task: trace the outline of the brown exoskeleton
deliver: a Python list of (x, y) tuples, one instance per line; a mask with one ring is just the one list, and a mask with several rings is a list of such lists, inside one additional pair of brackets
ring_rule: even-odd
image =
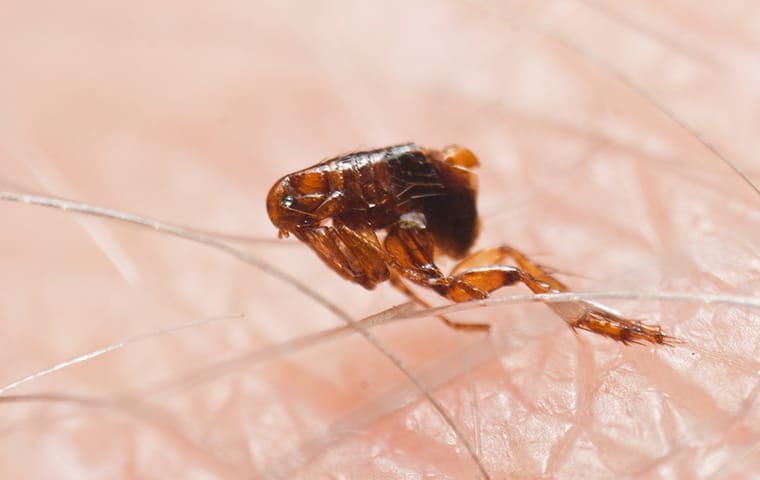
[[(479, 224), (476, 206), (477, 180), (472, 170), (479, 162), (473, 153), (461, 147), (451, 146), (440, 151), (424, 149), (413, 143), (354, 153), (327, 160), (309, 168), (285, 176), (272, 187), (267, 198), (268, 213), (281, 238), (292, 234), (312, 248), (325, 263), (344, 278), (370, 289), (388, 279), (406, 295), (422, 304), (427, 304), (403, 283), (402, 278), (432, 290), (455, 302), (483, 299), (496, 289), (520, 282), (536, 293), (564, 292), (569, 289), (545, 269), (511, 247), (497, 247), (468, 254), (477, 236)], [(673, 339), (662, 333), (661, 328), (625, 318), (599, 305), (589, 302), (549, 303), (551, 308), (571, 326), (600, 334), (622, 342), (667, 344)], [(436, 251), (461, 260), (449, 275), (442, 274), (435, 262)], [(455, 328), (487, 330), (489, 325), (455, 323), (443, 318), (446, 323)], [(385, 238), (381, 243), (377, 230), (385, 230)], [(517, 266), (503, 265), (510, 258)]]

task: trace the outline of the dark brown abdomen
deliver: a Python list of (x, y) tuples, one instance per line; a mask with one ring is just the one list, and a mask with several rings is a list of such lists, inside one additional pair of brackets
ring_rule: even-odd
[(344, 203), (347, 207), (338, 220), (351, 225), (351, 217), (363, 218), (375, 229), (387, 228), (397, 222), (402, 213), (419, 212), (425, 215), (428, 230), (433, 235), (436, 245), (446, 254), (456, 258), (464, 256), (472, 245), (477, 234), (477, 212), (474, 191), (462, 173), (414, 144), (402, 145), (348, 155), (336, 161), (335, 170), (341, 172), (344, 194)]

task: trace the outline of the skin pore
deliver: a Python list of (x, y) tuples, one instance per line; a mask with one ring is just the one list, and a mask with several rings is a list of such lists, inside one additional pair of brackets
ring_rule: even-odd
[[(371, 292), (342, 280), (295, 240), (280, 241), (263, 208), (267, 189), (282, 175), (346, 151), (412, 141), (435, 148), (458, 142), (478, 154), (482, 231), (476, 249), (508, 243), (556, 270), (575, 291), (689, 292), (754, 298), (758, 290), (759, 196), (698, 138), (706, 140), (757, 182), (757, 69), (749, 55), (760, 41), (751, 27), (759, 15), (722, 1), (720, 7), (638, 2), (636, 7), (592, 2), (450, 2), (388, 3), (371, 10), (338, 0), (328, 6), (219, 3), (205, 11), (189, 4), (158, 6), (148, 2), (119, 7), (15, 5), (0, 19), (4, 40), (0, 119), (3, 189), (71, 198), (208, 230), (266, 240), (235, 245), (301, 279), (357, 320), (406, 301), (386, 284)], [(3, 385), (105, 346), (136, 339), (132, 344), (5, 391), (0, 469), (4, 478), (158, 477), (267, 478), (474, 478), (478, 469), (462, 443), (407, 378), (358, 334), (272, 352), (282, 342), (345, 325), (334, 314), (280, 280), (211, 249), (127, 224), (3, 202)], [(493, 323), (493, 335), (456, 333), (431, 317), (378, 326), (371, 332), (428, 386), (464, 432), (491, 478), (578, 477), (733, 477), (758, 470), (758, 312), (747, 306), (672, 302), (598, 300), (624, 313), (656, 323), (687, 343), (672, 348), (625, 346), (584, 333), (575, 335), (541, 304), (494, 305), (451, 315), (458, 321)], [(176, 332), (158, 333), (191, 322), (202, 322)], [(496, 296), (527, 293), (515, 287)]]

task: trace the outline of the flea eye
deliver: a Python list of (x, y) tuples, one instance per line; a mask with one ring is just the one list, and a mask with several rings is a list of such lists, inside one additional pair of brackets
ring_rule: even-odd
[(282, 198), (281, 203), (282, 207), (287, 208), (291, 208), (295, 202), (295, 198), (291, 195), (287, 195)]

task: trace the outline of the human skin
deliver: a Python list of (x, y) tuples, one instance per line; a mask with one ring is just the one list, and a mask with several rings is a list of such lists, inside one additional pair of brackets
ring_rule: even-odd
[[(383, 3), (373, 7), (337, 1), (328, 5), (218, 2), (213, 6), (142, 3), (94, 7), (87, 2), (7, 4), (0, 19), (0, 161), (3, 189), (66, 197), (203, 229), (267, 240), (234, 244), (300, 279), (356, 320), (406, 301), (387, 284), (370, 291), (342, 280), (293, 239), (278, 241), (264, 209), (265, 193), (278, 177), (345, 151), (411, 141), (436, 149), (455, 142), (478, 154), (482, 232), (475, 248), (510, 244), (557, 270), (576, 291), (685, 292), (755, 298), (759, 287), (760, 197), (699, 138), (706, 141), (751, 178), (758, 180), (757, 50), (760, 9), (746, 10), (739, 1), (699, 7), (690, 3), (450, 2)], [(462, 442), (471, 442), (490, 478), (747, 478), (759, 471), (758, 342), (760, 315), (748, 306), (648, 300), (602, 301), (633, 317), (658, 324), (684, 342), (674, 347), (624, 345), (583, 332), (575, 335), (543, 304), (507, 304), (467, 310), (453, 319), (494, 325), (490, 335), (453, 331), (434, 318), (405, 320), (372, 328), (372, 334), (426, 384), (465, 435), (459, 440), (421, 392), (361, 335), (345, 336), (264, 359), (244, 356), (300, 336), (345, 325), (337, 316), (281, 280), (215, 250), (140, 227), (23, 204), (2, 203), (2, 385), (91, 351), (190, 322), (213, 321), (138, 341), (4, 392), (0, 470), (1, 478), (476, 478), (478, 468)], [(495, 295), (526, 293), (519, 287)]]

